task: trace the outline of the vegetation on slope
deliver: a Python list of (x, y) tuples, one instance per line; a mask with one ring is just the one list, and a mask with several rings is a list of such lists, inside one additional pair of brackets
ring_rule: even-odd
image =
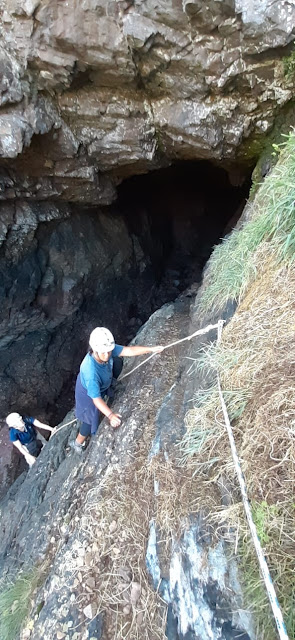
[(19, 576), (14, 583), (7, 587), (2, 589), (0, 593), (0, 634), (1, 640), (13, 640), (19, 637), (19, 633), (25, 622), (29, 613), (31, 607), (33, 594), (40, 583), (43, 574), (41, 570), (33, 569), (25, 574)]
[[(295, 396), (294, 373), (295, 349), (294, 337), (295, 321), (295, 273), (293, 263), (295, 252), (295, 134), (291, 133), (280, 150), (279, 162), (262, 185), (251, 207), (251, 218), (244, 222), (241, 231), (236, 231), (215, 250), (208, 268), (201, 305), (204, 310), (221, 310), (228, 300), (236, 300), (240, 303), (234, 317), (225, 329), (219, 346), (213, 344), (199, 354), (196, 366), (219, 372), (252, 505), (253, 515), (271, 572), (290, 638), (295, 637), (294, 599), (295, 595), (294, 576), (295, 536), (294, 515), (295, 451)], [(217, 504), (212, 518), (220, 535), (228, 537), (238, 548), (248, 604), (256, 614), (258, 640), (270, 640), (276, 636), (265, 590), (259, 575), (258, 565), (244, 516), (232, 462), (230, 449), (218, 398), (217, 387), (213, 385), (208, 391), (199, 393), (193, 410), (187, 414), (188, 431), (183, 443), (184, 456), (187, 465), (196, 469), (200, 482), (231, 486), (232, 502), (226, 509)]]
[(270, 175), (265, 178), (254, 201), (249, 207), (250, 220), (244, 222), (242, 228), (233, 231), (231, 235), (215, 248), (204, 284), (204, 292), (202, 297), (201, 306), (203, 310), (221, 310), (228, 300), (238, 300), (242, 298), (246, 290), (256, 277), (258, 268), (264, 264), (259, 258), (258, 250), (262, 243), (267, 243), (269, 249), (277, 262), (285, 260), (292, 262), (295, 255), (295, 218), (294, 207), (295, 145), (295, 134), (286, 137), (286, 142), (280, 148), (281, 158)]

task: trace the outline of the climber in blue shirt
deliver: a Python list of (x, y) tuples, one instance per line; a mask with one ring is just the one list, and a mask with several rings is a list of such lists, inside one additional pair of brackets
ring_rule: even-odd
[(70, 442), (70, 446), (78, 453), (82, 452), (82, 446), (87, 436), (96, 434), (99, 422), (100, 412), (108, 418), (111, 426), (116, 429), (121, 423), (121, 416), (111, 411), (109, 407), (103, 398), (110, 395), (113, 379), (119, 377), (123, 364), (119, 357), (131, 357), (151, 353), (159, 353), (163, 350), (162, 346), (149, 347), (145, 346), (124, 346), (115, 344), (114, 337), (108, 329), (103, 327), (96, 327), (92, 332), (89, 339), (90, 351), (82, 361), (76, 383), (75, 394), (76, 405), (75, 409), (77, 419), (82, 422), (77, 439)]
[(46, 440), (36, 429), (35, 427), (50, 431), (52, 435), (56, 428), (43, 423), (32, 417), (22, 416), (18, 413), (11, 413), (6, 418), (6, 422), (9, 427), (9, 434), (10, 440), (13, 444), (24, 456), (29, 466), (33, 465), (42, 448), (46, 444)]

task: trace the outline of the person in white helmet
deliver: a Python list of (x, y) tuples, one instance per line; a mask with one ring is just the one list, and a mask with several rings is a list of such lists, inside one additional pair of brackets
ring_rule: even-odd
[(75, 409), (77, 418), (81, 423), (76, 440), (70, 441), (70, 445), (78, 454), (83, 452), (82, 446), (87, 436), (95, 434), (98, 428), (100, 413), (107, 417), (112, 427), (117, 428), (121, 423), (121, 416), (111, 411), (104, 398), (112, 384), (113, 377), (117, 378), (122, 368), (122, 362), (118, 356), (129, 357), (163, 351), (163, 346), (150, 347), (146, 346), (124, 346), (115, 344), (113, 334), (105, 327), (96, 327), (92, 332), (89, 339), (90, 350), (82, 361), (76, 383), (75, 394)]
[(37, 430), (35, 427), (50, 431), (52, 435), (56, 428), (43, 423), (33, 417), (23, 416), (15, 412), (10, 414), (6, 418), (6, 422), (9, 428), (9, 434), (10, 440), (25, 458), (30, 468), (34, 463), (42, 448), (46, 443), (46, 439)]

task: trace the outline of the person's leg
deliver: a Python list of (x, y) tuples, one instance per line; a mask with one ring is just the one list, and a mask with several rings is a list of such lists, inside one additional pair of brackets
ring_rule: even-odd
[(41, 446), (45, 446), (47, 443), (47, 442), (43, 435), (39, 432), (37, 432), (36, 435), (37, 440), (40, 441), (41, 445)]
[(91, 435), (91, 425), (83, 422), (82, 423), (79, 429), (79, 433), (77, 435), (76, 440), (70, 441), (70, 445), (77, 453), (81, 453), (83, 452), (83, 448), (82, 446), (87, 436)]
[(29, 453), (35, 457), (36, 457), (40, 454), (42, 447), (40, 440), (37, 440), (37, 438), (33, 440), (25, 445)]
[(86, 436), (82, 435), (79, 433), (78, 433), (76, 438), (76, 442), (82, 445), (84, 442), (86, 438)]
[(38, 450), (38, 454), (37, 452), (36, 457), (41, 453), (42, 447), (42, 442), (39, 440), (37, 440), (36, 443)]

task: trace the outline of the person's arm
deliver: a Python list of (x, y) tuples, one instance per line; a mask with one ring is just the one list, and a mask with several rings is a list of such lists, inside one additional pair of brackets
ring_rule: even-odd
[(56, 429), (56, 427), (52, 427), (47, 424), (43, 423), (36, 419), (34, 419), (33, 424), (36, 427), (41, 428), (45, 430), (50, 431), (52, 434)]
[(97, 397), (92, 399), (94, 404), (98, 410), (102, 413), (109, 419), (111, 426), (115, 428), (121, 425), (121, 418), (120, 414), (116, 414), (112, 412), (106, 403), (101, 397)]
[(142, 355), (150, 353), (159, 353), (163, 351), (164, 347), (159, 345), (157, 346), (152, 347), (144, 346), (124, 346), (120, 354), (120, 356), (126, 357), (130, 357)]
[(14, 443), (13, 444), (20, 452), (25, 457), (26, 461), (30, 467), (33, 465), (36, 460), (36, 458), (30, 454), (25, 446), (21, 444), (22, 443), (18, 440), (16, 440), (12, 442)]

